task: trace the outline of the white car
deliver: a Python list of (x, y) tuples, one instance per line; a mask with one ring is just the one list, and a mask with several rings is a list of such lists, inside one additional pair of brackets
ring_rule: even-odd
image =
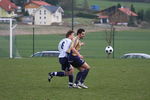
[(59, 55), (59, 51), (40, 51), (42, 52), (37, 52), (30, 56), (33, 57), (58, 57)]
[(124, 54), (121, 58), (137, 58), (150, 59), (150, 55), (149, 54), (141, 53), (126, 53), (128, 54)]

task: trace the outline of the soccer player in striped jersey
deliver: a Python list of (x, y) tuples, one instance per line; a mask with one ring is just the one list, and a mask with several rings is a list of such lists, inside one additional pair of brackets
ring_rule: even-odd
[(48, 81), (50, 82), (54, 75), (55, 76), (61, 76), (59, 77), (69, 76), (69, 85), (68, 83), (70, 89), (73, 85), (73, 73), (74, 69), (70, 64), (68, 61), (67, 54), (67, 52), (66, 52), (69, 48), (72, 42), (72, 40), (74, 37), (74, 31), (71, 30), (67, 32), (66, 36), (67, 37), (63, 39), (59, 42), (58, 47), (58, 49), (60, 53), (58, 59), (59, 57), (59, 62), (61, 65), (61, 69), (64, 71), (54, 72), (50, 72), (48, 75)]
[(70, 47), (67, 52), (69, 53), (69, 54), (68, 58), (71, 65), (79, 70), (79, 72), (77, 73), (75, 82), (74, 87), (79, 88), (88, 88), (85, 84), (84, 86), (84, 81), (86, 78), (86, 77), (88, 74), (90, 67), (83, 59), (83, 57), (80, 53), (79, 51), (80, 51), (81, 46), (82, 46), (85, 44), (79, 40), (82, 39), (85, 37), (85, 30), (83, 29), (78, 29), (77, 32), (77, 36), (75, 37), (74, 38)]

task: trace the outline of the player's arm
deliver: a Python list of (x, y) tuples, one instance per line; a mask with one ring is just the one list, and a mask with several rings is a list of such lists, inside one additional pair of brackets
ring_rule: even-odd
[(84, 42), (80, 42), (80, 45), (83, 46), (86, 44)]
[(81, 58), (83, 58), (83, 57), (75, 48), (77, 41), (72, 41), (72, 43), (70, 47), (70, 48), (72, 51), (73, 52), (78, 56)]

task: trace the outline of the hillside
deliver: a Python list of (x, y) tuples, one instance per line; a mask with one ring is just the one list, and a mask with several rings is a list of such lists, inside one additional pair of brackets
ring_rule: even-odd
[(109, 0), (112, 1), (118, 1), (131, 2), (150, 2), (149, 0)]
[[(133, 4), (136, 10), (137, 11), (141, 9), (144, 9), (145, 10), (150, 8), (149, 4), (150, 6), (150, 3), (138, 2), (123, 2), (123, 0), (114, 1), (116, 0), (112, 1), (108, 0), (88, 0), (88, 2), (89, 6), (94, 5), (99, 5), (100, 6), (100, 10), (104, 9), (111, 6), (116, 5), (119, 3), (124, 6), (126, 6), (130, 7), (131, 5), (132, 4)], [(78, 6), (82, 7), (80, 6), (83, 5), (84, 0), (78, 0), (77, 5)]]

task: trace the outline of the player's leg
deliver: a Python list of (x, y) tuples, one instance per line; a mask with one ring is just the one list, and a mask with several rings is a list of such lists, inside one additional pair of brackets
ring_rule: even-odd
[(82, 76), (80, 80), (80, 82), (78, 82), (78, 85), (83, 88), (88, 88), (85, 84), (84, 86), (84, 81), (86, 78), (88, 74), (90, 67), (86, 62), (80, 67), (80, 68), (84, 69), (82, 71)]
[(76, 76), (75, 82), (73, 83), (78, 84), (81, 78), (83, 73), (82, 73), (84, 69), (83, 69), (80, 67), (77, 68), (79, 71)]
[[(53, 76), (57, 76), (62, 77), (66, 76), (65, 69), (66, 71), (66, 67), (68, 66), (68, 60), (65, 58), (59, 58), (59, 63), (61, 64), (61, 68), (63, 71), (56, 72), (52, 72), (48, 73), (48, 81), (50, 82), (53, 77)], [(67, 64), (66, 66), (66, 62)]]
[(87, 86), (83, 84), (85, 79), (86, 79), (87, 76), (90, 68), (90, 67), (85, 61), (82, 65), (82, 61), (81, 63), (82, 60), (78, 61), (78, 64), (76, 63), (77, 66), (81, 66), (79, 67), (78, 68), (79, 71), (76, 76), (75, 84), (83, 88), (89, 88)]
[(82, 76), (82, 72), (84, 69), (80, 67), (84, 64), (85, 61), (82, 59), (79, 58), (81, 57), (75, 56), (72, 57), (73, 61), (72, 60), (71, 65), (79, 70), (79, 71), (76, 76), (75, 83), (75, 84), (79, 84), (78, 83), (80, 80)]
[(65, 74), (68, 76), (69, 79), (68, 86), (70, 88), (74, 87), (73, 86), (73, 82), (74, 78), (73, 71), (74, 73), (74, 68), (71, 66), (68, 71), (67, 70)]
[[(76, 88), (82, 88), (77, 85), (77, 84), (82, 75), (80, 74), (83, 74), (79, 71), (76, 76), (75, 83), (74, 81), (73, 87)], [(78, 69), (79, 70), (75, 61), (74, 61), (70, 63), (73, 67)]]
[(73, 86), (74, 75), (73, 77), (74, 68), (69, 64), (71, 63), (69, 63), (67, 58), (62, 58), (64, 59), (59, 59), (59, 61), (61, 65), (62, 69), (64, 72), (61, 71), (57, 72), (53, 72), (49, 73), (49, 79), (48, 77), (49, 83), (53, 77), (54, 76), (60, 76), (58, 77), (68, 76), (69, 79), (68, 86), (70, 88), (74, 87)]
[(48, 81), (50, 82), (53, 77), (56, 76), (62, 77), (66, 76), (65, 73), (66, 72), (60, 71), (58, 72), (52, 72), (48, 73)]
[(80, 84), (84, 83), (84, 81), (86, 78), (89, 72), (90, 68), (90, 67), (86, 62), (80, 67), (85, 70), (82, 71), (82, 76), (80, 82), (82, 83)]

